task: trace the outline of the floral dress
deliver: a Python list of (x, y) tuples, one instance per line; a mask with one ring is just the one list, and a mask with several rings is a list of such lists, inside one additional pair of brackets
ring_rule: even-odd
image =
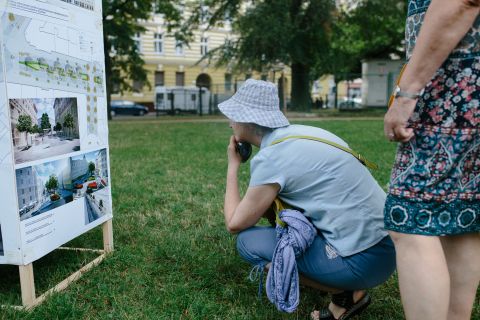
[[(480, 231), (480, 57), (480, 17), (477, 18), (473, 26), (426, 86), (423, 96), (419, 99), (409, 124), (414, 129), (415, 137), (407, 143), (399, 144), (391, 178), (385, 209), (385, 228), (402, 233), (430, 235), (451, 235)], [(431, 0), (409, 0), (406, 31), (407, 59), (411, 56), (425, 13)]]

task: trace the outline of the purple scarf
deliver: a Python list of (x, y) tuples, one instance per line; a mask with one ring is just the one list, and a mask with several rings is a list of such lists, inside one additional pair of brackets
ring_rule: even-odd
[(279, 218), (288, 225), (285, 228), (277, 224), (276, 229), (278, 241), (273, 254), (272, 262), (267, 275), (266, 288), (267, 295), (270, 301), (275, 304), (278, 310), (290, 313), (294, 312), (299, 303), (299, 278), (296, 259), (304, 253), (313, 242), (317, 232), (315, 228), (302, 213), (296, 210), (286, 209), (279, 213)]

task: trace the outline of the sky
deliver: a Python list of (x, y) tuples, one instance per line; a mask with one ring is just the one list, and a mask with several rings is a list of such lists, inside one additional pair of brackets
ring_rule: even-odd
[[(95, 162), (97, 156), (100, 150), (96, 151), (95, 151), (85, 154), (85, 155), (87, 162)], [(79, 160), (83, 159), (84, 154), (83, 156), (83, 154), (79, 156), (72, 157), (72, 160)]]
[(45, 183), (52, 174), (54, 174), (58, 177), (62, 172), (62, 171), (70, 165), (69, 158), (50, 162), (46, 162), (46, 163), (34, 166), (35, 169), (40, 179)]
[(56, 123), (55, 118), (55, 114), (53, 106), (55, 101), (55, 99), (51, 98), (44, 99), (40, 99), (34, 98), (36, 99), (32, 99), (37, 109), (37, 119), (40, 119), (43, 113), (47, 113), (49, 117), (50, 121), (50, 123), (53, 127)]

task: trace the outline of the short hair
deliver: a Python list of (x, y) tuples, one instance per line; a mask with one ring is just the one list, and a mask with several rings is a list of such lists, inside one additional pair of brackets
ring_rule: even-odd
[(262, 126), (255, 123), (248, 123), (248, 124), (252, 129), (252, 130), (255, 135), (263, 137), (265, 135), (273, 131), (273, 129), (268, 127)]

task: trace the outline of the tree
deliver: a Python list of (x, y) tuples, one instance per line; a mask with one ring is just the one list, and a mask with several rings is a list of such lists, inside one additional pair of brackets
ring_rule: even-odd
[(32, 119), (27, 115), (19, 115), (18, 121), (16, 125), (17, 130), (21, 132), (25, 132), (26, 142), (27, 142), (27, 146), (29, 145), (28, 140), (28, 133), (31, 131), (32, 127)]
[[(263, 73), (280, 63), (290, 66), (292, 74), (292, 93), (291, 100), (292, 106), (298, 109), (309, 109), (311, 102), (310, 90), (312, 79), (312, 70), (318, 60), (327, 53), (332, 16), (335, 7), (333, 0), (268, 0), (251, 2), (244, 12), (240, 8), (248, 1), (232, 0), (212, 0), (208, 2), (213, 8), (213, 14), (209, 21), (211, 26), (223, 19), (227, 14), (234, 18), (233, 29), (239, 36), (235, 40), (228, 39), (225, 44), (211, 51), (205, 58), (216, 66), (234, 64), (233, 68), (237, 71), (247, 72), (253, 70)], [(199, 21), (192, 22), (192, 17), (189, 22), (194, 23)]]
[(45, 185), (45, 189), (46, 188), (48, 192), (52, 193), (56, 193), (55, 192), (59, 185), (58, 183), (58, 179), (53, 173), (49, 178)]
[(54, 130), (56, 131), (60, 131), (62, 130), (62, 126), (60, 122), (57, 122), (55, 126), (54, 125)]
[(104, 50), (107, 94), (108, 116), (111, 119), (110, 108), (111, 94), (115, 85), (121, 93), (125, 90), (130, 91), (133, 89), (130, 83), (133, 81), (139, 81), (149, 86), (147, 79), (147, 73), (144, 67), (144, 61), (139, 50), (133, 38), (135, 34), (144, 32), (145, 28), (139, 25), (137, 21), (148, 19), (153, 10), (164, 14), (167, 30), (169, 31), (180, 26), (181, 16), (177, 8), (178, 3), (182, 0), (103, 0), (103, 18)]
[(43, 113), (41, 117), (40, 124), (40, 128), (43, 130), (51, 130), (51, 125), (49, 117), (47, 113)]
[(71, 128), (72, 130), (75, 126), (74, 117), (69, 113), (65, 115), (63, 126), (64, 128), (68, 129), (69, 135), (70, 137), (71, 135)]
[(88, 169), (90, 173), (90, 175), (95, 171), (95, 167), (96, 168), (94, 163), (92, 162), (90, 162), (88, 166)]
[(42, 131), (38, 125), (36, 124), (32, 126), (31, 129), (30, 133), (34, 134), (38, 134), (42, 132)]
[[(351, 10), (339, 11), (335, 18), (335, 22), (333, 25), (330, 49), (327, 55), (316, 63), (316, 71), (319, 75), (331, 73), (336, 76), (336, 82), (354, 77), (361, 72), (361, 60), (377, 58), (387, 59), (393, 56), (402, 56), (405, 25), (406, 9), (405, 1), (363, 0), (358, 2), (356, 7)], [(372, 14), (374, 12), (382, 14)]]

